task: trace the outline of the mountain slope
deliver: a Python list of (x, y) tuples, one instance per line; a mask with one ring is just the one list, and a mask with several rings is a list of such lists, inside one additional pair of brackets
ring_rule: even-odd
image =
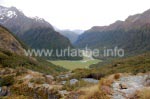
[(25, 16), (23, 12), (19, 11), (17, 8), (13, 7), (8, 8), (6, 7), (0, 6), (0, 23), (9, 29), (15, 34), (18, 36), (22, 36), (20, 35), (24, 34), (24, 32), (31, 29), (31, 28), (44, 27), (48, 27), (52, 29), (53, 31), (53, 29), (52, 25), (47, 22), (43, 19), (36, 17), (32, 18)]
[(22, 46), (19, 41), (17, 41), (15, 37), (6, 29), (4, 27), (0, 26), (0, 49), (4, 49), (10, 51), (10, 52), (22, 55), (24, 54), (24, 50)]
[(127, 53), (136, 53), (145, 51), (150, 50), (150, 45), (148, 44), (150, 41), (150, 10), (148, 10), (144, 12), (144, 13), (131, 16), (130, 16), (124, 21), (116, 21), (115, 23), (111, 24), (108, 26), (97, 26), (93, 27), (89, 30), (85, 31), (84, 34), (81, 35), (75, 44), (77, 46), (82, 48), (88, 45), (88, 47), (93, 48), (99, 48), (101, 49), (105, 47), (109, 48), (113, 48), (116, 46), (117, 46), (124, 49)]
[[(17, 8), (13, 7), (8, 8), (0, 6), (0, 24), (1, 24), (6, 27), (11, 31), (18, 37), (26, 43), (30, 48), (39, 49), (64, 49), (69, 47), (73, 48), (72, 44), (70, 42), (67, 38), (63, 36), (59, 33), (55, 31), (51, 24), (50, 24), (43, 19), (37, 17), (33, 18), (30, 18), (26, 16), (20, 11)], [(68, 56), (64, 56), (64, 59), (70, 59), (66, 57)]]
[(11, 33), (10, 31), (5, 28), (1, 26), (0, 27), (0, 67), (5, 67), (3, 68), (7, 67), (12, 68), (22, 67), (30, 69), (36, 71), (40, 72), (45, 73), (53, 74), (61, 71), (67, 71), (64, 68), (57, 66), (53, 64), (42, 59), (37, 59), (30, 57), (26, 57), (24, 54), (24, 49), (22, 45)]
[(143, 73), (148, 72), (150, 69), (150, 52), (146, 52), (148, 53), (144, 53), (136, 56), (129, 57), (127, 58), (114, 60), (112, 63), (107, 64), (104, 66), (101, 65), (101, 63), (91, 65), (90, 67), (93, 68), (95, 68), (100, 71), (104, 73), (105, 74), (109, 75), (115, 73), (134, 73), (132, 74)]
[[(25, 32), (21, 38), (24, 42), (30, 46), (30, 47), (42, 49), (41, 48), (53, 49), (51, 48), (56, 49), (67, 48), (68, 46), (72, 47), (72, 45), (71, 45), (69, 40), (68, 39), (57, 32), (53, 30), (49, 29), (51, 28), (38, 27), (38, 28), (31, 29)], [(31, 37), (33, 38), (30, 38)]]
[[(13, 36), (11, 32), (5, 28), (1, 26), (0, 27), (0, 87), (1, 85), (0, 97), (2, 98), (11, 99), (9, 98), (20, 99), (31, 99), (38, 97), (42, 97), (43, 99), (47, 99), (53, 93), (47, 94), (55, 87), (59, 87), (60, 84), (56, 83), (54, 79), (54, 75), (58, 74), (58, 73), (67, 71), (67, 70), (61, 67), (55, 65), (42, 59), (39, 59), (31, 57), (27, 57), (24, 55), (23, 54), (23, 49), (24, 49), (21, 43)], [(40, 91), (38, 90), (35, 91), (36, 88), (40, 89)], [(57, 95), (56, 96), (58, 95), (54, 93), (53, 95)]]
[(78, 39), (79, 34), (76, 33), (72, 31), (68, 30), (62, 30), (58, 31), (61, 32), (59, 33), (66, 37), (70, 40), (72, 44)]

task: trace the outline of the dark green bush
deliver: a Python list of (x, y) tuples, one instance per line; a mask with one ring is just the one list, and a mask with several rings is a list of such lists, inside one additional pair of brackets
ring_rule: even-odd
[(1, 77), (0, 80), (0, 86), (9, 86), (13, 84), (14, 82), (14, 76), (13, 75), (9, 75), (7, 76)]

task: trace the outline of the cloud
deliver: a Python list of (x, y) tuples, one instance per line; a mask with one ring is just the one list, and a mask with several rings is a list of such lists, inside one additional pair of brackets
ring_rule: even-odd
[(43, 18), (50, 22), (53, 25), (59, 28), (64, 29), (88, 29), (96, 25), (102, 26), (103, 25), (108, 25), (116, 21), (117, 20), (123, 20), (128, 17), (128, 16), (133, 14), (140, 13), (150, 8), (149, 6), (150, 2), (149, 0), (123, 0), (125, 1), (119, 0), (0, 0), (0, 1), (4, 3), (3, 5), (8, 6), (14, 6), (20, 9), (28, 16), (38, 16)]
[(4, 0), (0, 0), (0, 4), (4, 4)]

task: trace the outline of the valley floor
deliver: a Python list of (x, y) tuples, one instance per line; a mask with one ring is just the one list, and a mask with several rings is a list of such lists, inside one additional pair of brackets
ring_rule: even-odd
[(87, 54), (89, 53), (83, 50), (83, 60), (75, 61), (65, 60), (51, 61), (49, 61), (53, 63), (53, 64), (61, 66), (67, 69), (72, 70), (79, 68), (89, 68), (90, 65), (99, 63), (100, 61), (101, 63), (101, 60), (95, 59), (91, 56), (93, 55)]
[(79, 68), (89, 68), (90, 65), (99, 63), (100, 62), (102, 61), (100, 60), (95, 59), (91, 60), (87, 60), (75, 61), (62, 60), (56, 61), (49, 61), (56, 65), (61, 66), (67, 69), (72, 70)]

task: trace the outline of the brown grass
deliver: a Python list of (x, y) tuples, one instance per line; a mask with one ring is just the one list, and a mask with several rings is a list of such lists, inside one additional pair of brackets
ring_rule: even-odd
[(145, 88), (140, 90), (137, 90), (135, 93), (130, 96), (130, 99), (150, 99), (150, 87)]
[(22, 95), (15, 95), (11, 96), (4, 97), (1, 99), (32, 99), (34, 98)]
[(137, 93), (138, 99), (150, 99), (150, 88), (146, 88), (142, 90)]
[(82, 95), (78, 98), (81, 99), (110, 99), (107, 95), (106, 93), (99, 89), (98, 85), (95, 85), (90, 87), (84, 88), (83, 87), (80, 91), (81, 94), (82, 92)]
[(109, 88), (112, 84), (114, 80), (113, 79), (109, 79), (103, 78), (99, 81), (99, 87), (104, 86), (109, 86)]
[(109, 95), (113, 94), (112, 93), (112, 92), (111, 88), (110, 88), (114, 80), (113, 81), (113, 77), (109, 77), (107, 78), (102, 78), (99, 82), (99, 84), (92, 86), (80, 89), (80, 93), (81, 91), (82, 95), (80, 95), (79, 99), (110, 99)]

